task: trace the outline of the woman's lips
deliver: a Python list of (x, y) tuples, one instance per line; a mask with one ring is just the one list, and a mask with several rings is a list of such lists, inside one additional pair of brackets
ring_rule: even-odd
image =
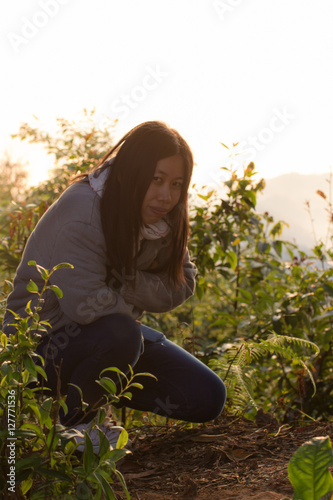
[(156, 214), (162, 216), (166, 215), (168, 212), (168, 210), (157, 208), (159, 207), (150, 207), (151, 210)]

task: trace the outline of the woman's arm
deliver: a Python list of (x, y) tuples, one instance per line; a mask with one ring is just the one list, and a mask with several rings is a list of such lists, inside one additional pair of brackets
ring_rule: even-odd
[(120, 289), (120, 293), (126, 302), (148, 312), (163, 312), (170, 311), (184, 302), (194, 293), (195, 285), (195, 277), (197, 273), (195, 265), (190, 261), (188, 251), (186, 252), (183, 263), (185, 281), (178, 287), (173, 286), (169, 281), (167, 273), (156, 273), (145, 271), (137, 271), (135, 276), (136, 282), (134, 290), (130, 282), (126, 281)]
[(67, 316), (79, 324), (88, 324), (103, 316), (114, 313), (126, 313), (135, 319), (143, 312), (137, 310), (133, 304), (127, 302), (115, 291), (106, 285), (106, 257), (104, 245), (99, 229), (81, 222), (72, 222), (65, 224), (57, 238), (52, 257), (52, 266), (61, 262), (68, 262), (73, 265), (74, 269), (60, 269), (51, 276), (51, 283), (59, 286), (63, 293), (63, 298), (59, 300), (60, 307)]

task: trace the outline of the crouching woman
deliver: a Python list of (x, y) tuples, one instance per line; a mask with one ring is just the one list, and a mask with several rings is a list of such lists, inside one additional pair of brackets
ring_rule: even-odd
[[(66, 396), (68, 414), (60, 413), (61, 422), (67, 426), (89, 426), (94, 416), (94, 407), (103, 404), (105, 394), (101, 386), (96, 383), (101, 371), (108, 367), (116, 367), (127, 374), (129, 364), (136, 373), (149, 372), (157, 378), (142, 378), (143, 389), (134, 389), (132, 399), (125, 402), (128, 407), (190, 422), (204, 422), (216, 418), (222, 411), (226, 396), (225, 386), (219, 377), (199, 360), (166, 338), (164, 334), (142, 324), (138, 320), (145, 311), (153, 313), (170, 311), (186, 301), (194, 293), (196, 269), (190, 259), (187, 247), (189, 228), (187, 196), (193, 167), (193, 157), (188, 145), (178, 132), (162, 122), (145, 122), (131, 130), (110, 150), (92, 172), (77, 179), (44, 214), (29, 238), (14, 281), (14, 289), (8, 298), (8, 308), (24, 316), (25, 305), (32, 298), (25, 288), (31, 278), (41, 285), (37, 270), (27, 264), (31, 259), (48, 269), (62, 262), (70, 262), (75, 268), (57, 270), (51, 277), (51, 283), (60, 287), (64, 296), (60, 300), (53, 292), (48, 291), (40, 316), (53, 326), (38, 345), (37, 352), (45, 358), (45, 370), (48, 378), (47, 386), (56, 394), (59, 379), (61, 393)], [(13, 319), (8, 311), (5, 317), (5, 331), (11, 332)], [(82, 410), (80, 393), (75, 386), (81, 387), (83, 399), (89, 405), (86, 410)]]

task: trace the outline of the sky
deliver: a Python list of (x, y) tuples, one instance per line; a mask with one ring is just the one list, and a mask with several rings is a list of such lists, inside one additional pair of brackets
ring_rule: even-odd
[(196, 164), (194, 179), (197, 183), (217, 183), (224, 176), (220, 168), (227, 164), (229, 151), (221, 143), (230, 147), (238, 142), (237, 166), (254, 160), (258, 175), (268, 178), (290, 172), (309, 173), (327, 172), (332, 164), (333, 72), (333, 4), (332, 0), (189, 0), (17, 0), (0, 3), (1, 55), (4, 71), (0, 86), (0, 157), (6, 150), (14, 160), (29, 162), (30, 182), (35, 183), (47, 177), (53, 159), (42, 154), (40, 148), (11, 140), (10, 135), (18, 131), (21, 122), (35, 123), (33, 116), (38, 117), (41, 128), (54, 131), (57, 117), (79, 119), (84, 108), (95, 109), (97, 120), (102, 123), (104, 115), (117, 120), (116, 139), (138, 124), (148, 120), (162, 120), (178, 130), (188, 141), (194, 153)]

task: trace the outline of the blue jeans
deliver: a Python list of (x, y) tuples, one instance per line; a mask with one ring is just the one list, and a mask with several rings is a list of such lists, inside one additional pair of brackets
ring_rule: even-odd
[[(58, 378), (60, 381), (60, 392), (67, 395), (66, 402), (69, 410), (67, 415), (60, 413), (61, 422), (65, 425), (74, 425), (79, 422), (89, 422), (94, 415), (93, 407), (105, 405), (105, 390), (95, 382), (103, 368), (116, 367), (128, 375), (128, 365), (132, 366), (135, 373), (149, 372), (156, 376), (157, 380), (147, 376), (137, 377), (134, 381), (142, 383), (144, 389), (132, 388), (132, 400), (124, 399), (114, 406), (124, 406), (143, 411), (149, 411), (175, 419), (194, 422), (204, 422), (216, 418), (222, 411), (226, 397), (226, 390), (223, 382), (213, 371), (185, 350), (166, 339), (165, 335), (139, 323), (124, 314), (112, 314), (87, 325), (73, 324), (55, 332), (39, 344), (37, 352), (45, 358), (45, 369), (48, 379), (45, 384), (56, 395)], [(81, 388), (84, 401), (90, 405), (85, 412), (82, 411), (80, 392), (73, 386), (68, 384), (75, 384)], [(116, 382), (117, 378), (114, 372), (108, 372), (102, 376), (108, 376)]]

